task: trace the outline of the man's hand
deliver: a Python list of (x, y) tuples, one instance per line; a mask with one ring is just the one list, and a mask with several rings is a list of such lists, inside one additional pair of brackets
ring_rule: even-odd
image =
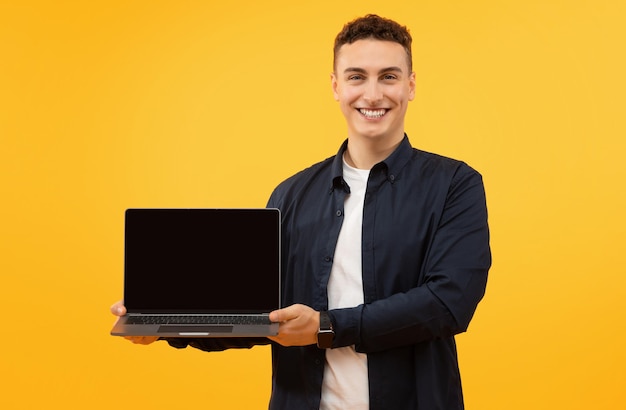
[(317, 333), (319, 329), (320, 313), (305, 305), (296, 304), (288, 307), (271, 312), (269, 317), (271, 321), (280, 323), (278, 336), (269, 337), (269, 339), (284, 346), (305, 346), (317, 343)]
[[(150, 344), (158, 340), (158, 337), (151, 337), (145, 336), (147, 337), (137, 336), (125, 336), (124, 338), (130, 341), (135, 344), (139, 344), (146, 345)], [(112, 305), (110, 309), (112, 314), (119, 317), (126, 315), (126, 309), (122, 301), (119, 301)]]

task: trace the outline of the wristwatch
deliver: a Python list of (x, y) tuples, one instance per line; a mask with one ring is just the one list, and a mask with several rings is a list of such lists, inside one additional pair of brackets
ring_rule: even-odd
[(318, 348), (322, 349), (326, 349), (331, 348), (334, 337), (334, 332), (330, 318), (326, 311), (322, 311), (320, 314), (320, 322), (319, 329), (317, 335), (317, 344)]

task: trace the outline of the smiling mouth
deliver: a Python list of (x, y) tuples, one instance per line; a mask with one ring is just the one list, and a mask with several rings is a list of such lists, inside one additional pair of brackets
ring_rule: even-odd
[(385, 109), (374, 109), (376, 110), (370, 109), (363, 109), (363, 108), (358, 110), (362, 115), (369, 119), (377, 119), (382, 117), (386, 114), (387, 110)]

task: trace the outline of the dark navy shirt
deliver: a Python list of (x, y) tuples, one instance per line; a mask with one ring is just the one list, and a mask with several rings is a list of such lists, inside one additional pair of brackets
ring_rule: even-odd
[[(463, 409), (463, 402), (454, 335), (466, 330), (477, 306), (484, 294), (491, 259), (484, 188), (480, 174), (462, 162), (414, 149), (406, 136), (398, 147), (387, 159), (373, 166), (368, 180), (363, 212), (362, 261), (364, 305), (329, 311), (335, 334), (333, 347), (354, 345), (357, 351), (368, 354), (370, 409)], [(342, 156), (347, 146), (347, 140), (335, 156), (302, 171), (280, 184), (271, 195), (268, 206), (281, 209), (283, 227), (282, 260), (283, 307), (299, 302), (319, 311), (328, 309), (327, 287), (337, 241), (344, 215), (344, 200), (351, 190), (342, 177)], [(319, 409), (325, 352), (315, 346), (285, 347), (273, 344), (273, 384), (270, 409)], [(246, 347), (268, 341), (254, 340), (244, 341), (208, 340), (191, 341), (192, 346), (207, 350), (219, 350), (230, 347)]]

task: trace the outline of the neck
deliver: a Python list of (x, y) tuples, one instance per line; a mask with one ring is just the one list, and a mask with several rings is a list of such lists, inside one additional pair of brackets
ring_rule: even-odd
[(348, 145), (344, 155), (346, 162), (351, 166), (355, 168), (368, 170), (378, 163), (386, 159), (400, 144), (404, 136), (404, 133), (401, 138), (383, 143), (380, 141), (372, 141), (348, 138)]

